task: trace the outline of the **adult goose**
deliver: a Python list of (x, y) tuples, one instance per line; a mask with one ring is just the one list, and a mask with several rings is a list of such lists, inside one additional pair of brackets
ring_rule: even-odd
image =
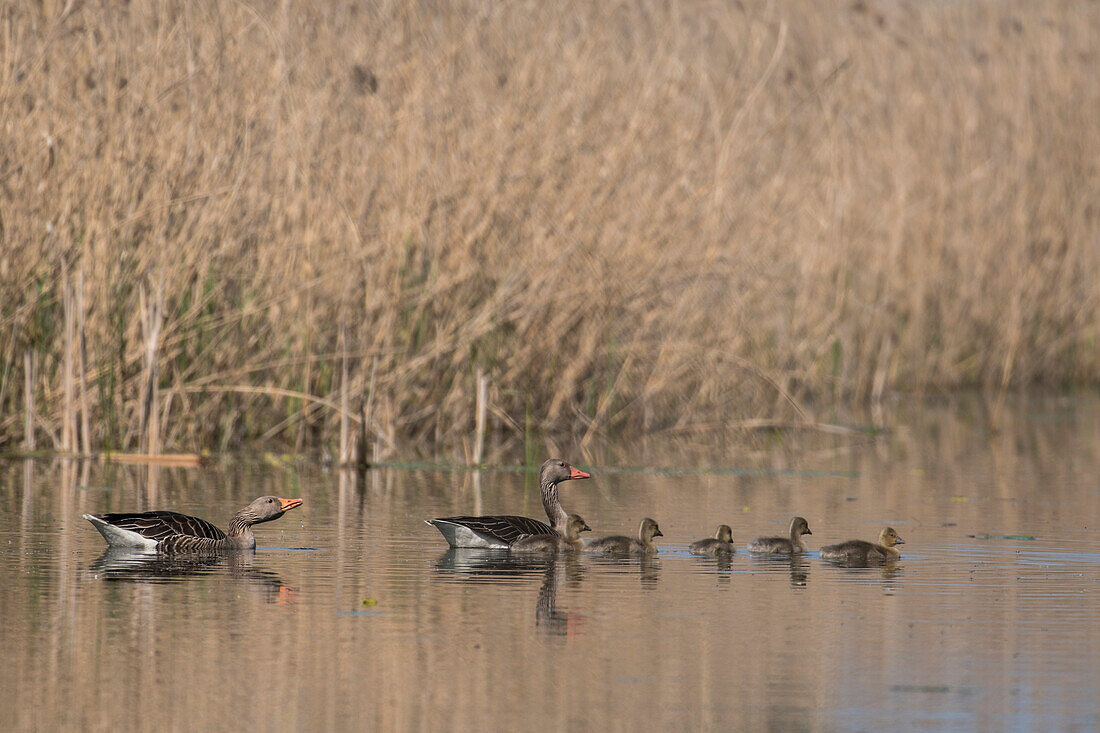
[(257, 524), (274, 520), (303, 503), (301, 498), (291, 499), (266, 496), (256, 499), (231, 517), (227, 533), (201, 518), (168, 511), (156, 511), (132, 513), (109, 513), (100, 515), (82, 514), (101, 534), (111, 547), (139, 548), (172, 554), (177, 553), (209, 553), (225, 551), (255, 549), (256, 543), (252, 527)]
[(438, 529), (452, 547), (479, 548), (508, 548), (519, 538), (529, 535), (565, 534), (569, 517), (559, 502), (557, 487), (559, 483), (569, 480), (589, 479), (591, 475), (570, 466), (565, 460), (555, 458), (545, 461), (540, 468), (539, 479), (542, 502), (550, 524), (517, 515), (461, 516), (430, 519), (425, 521)]
[(748, 546), (750, 552), (761, 554), (780, 554), (791, 555), (805, 553), (806, 547), (800, 538), (804, 535), (812, 535), (806, 519), (802, 517), (796, 516), (791, 519), (789, 526), (788, 537), (758, 537), (751, 541)]
[(569, 514), (564, 536), (556, 533), (552, 534), (529, 535), (518, 539), (510, 546), (512, 552), (548, 553), (561, 552), (572, 552), (584, 547), (579, 533), (592, 530), (584, 519), (578, 514)]
[(613, 555), (645, 555), (658, 552), (658, 548), (653, 540), (663, 535), (656, 520), (647, 517), (641, 522), (637, 539), (624, 536), (610, 536), (594, 540), (585, 547), (586, 551)]
[(724, 524), (718, 526), (714, 537), (699, 540), (690, 544), (690, 553), (698, 555), (708, 555), (731, 554), (735, 553), (735, 549), (732, 542), (732, 531), (729, 526)]
[(900, 553), (894, 545), (906, 543), (892, 527), (886, 527), (880, 531), (877, 543), (860, 540), (852, 540), (839, 544), (822, 547), (821, 552), (822, 559), (845, 564), (860, 565), (879, 564), (889, 561), (894, 561), (900, 558)]

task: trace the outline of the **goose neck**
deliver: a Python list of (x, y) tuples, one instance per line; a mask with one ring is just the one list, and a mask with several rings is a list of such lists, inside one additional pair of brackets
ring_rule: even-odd
[(230, 545), (237, 548), (255, 548), (255, 536), (252, 529), (253, 523), (243, 510), (234, 515), (231, 520), (226, 535)]
[(557, 482), (549, 481), (541, 485), (541, 493), (544, 509), (553, 529), (563, 535), (565, 535), (568, 521), (568, 516), (564, 509), (561, 505), (558, 497)]

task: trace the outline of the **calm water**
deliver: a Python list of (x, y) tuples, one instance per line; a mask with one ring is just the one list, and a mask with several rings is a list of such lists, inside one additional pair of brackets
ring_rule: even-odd
[[(521, 472), (378, 468), (361, 477), (278, 460), (228, 461), (200, 469), (156, 469), (62, 462), (0, 462), (0, 700), (0, 729), (207, 730), (233, 726), (265, 730), (663, 730), (1100, 729), (1100, 403), (1089, 397), (1020, 407), (993, 436), (962, 411), (943, 408), (913, 413), (877, 442), (835, 438), (811, 448), (736, 451), (660, 442), (585, 455), (569, 448), (553, 450), (593, 473), (593, 480), (562, 485), (564, 506), (585, 516), (596, 535), (634, 532), (642, 516), (657, 517), (664, 532), (659, 556), (647, 562), (581, 556), (570, 561), (520, 561), (489, 551), (452, 552), (424, 518), (470, 512), (542, 514), (532, 476)], [(261, 494), (305, 497), (305, 506), (259, 529), (255, 555), (209, 563), (111, 557), (81, 513), (170, 507), (223, 524), (236, 509)], [(808, 557), (798, 562), (756, 560), (741, 549), (729, 563), (689, 556), (686, 545), (728, 523), (740, 548), (759, 533), (780, 534), (792, 513), (805, 515), (813, 530)], [(846, 569), (819, 560), (817, 547), (853, 537), (872, 538), (888, 522), (906, 539), (902, 560), (890, 568)], [(621, 471), (637, 464), (679, 470)]]

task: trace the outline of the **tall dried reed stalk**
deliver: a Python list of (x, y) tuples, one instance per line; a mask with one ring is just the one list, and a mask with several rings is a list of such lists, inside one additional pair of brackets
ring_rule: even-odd
[(488, 400), (489, 377), (484, 372), (482, 368), (478, 367), (476, 373), (475, 437), (474, 441), (473, 464), (478, 466), (482, 465), (484, 457), (484, 449), (487, 426)]
[(350, 385), (346, 325), (342, 325), (340, 339), (342, 371), (340, 385), (340, 441), (339, 464), (346, 466), (352, 462), (352, 444), (350, 432)]
[(73, 304), (73, 291), (67, 267), (62, 266), (61, 286), (63, 303), (62, 387), (63, 399), (63, 409), (61, 423), (61, 438), (60, 449), (64, 452), (73, 452), (75, 432), (75, 387), (74, 383), (75, 369), (73, 361), (75, 341), (75, 310)]
[(155, 288), (151, 297), (147, 297), (145, 287), (141, 286), (139, 292), (140, 313), (143, 338), (143, 396), (141, 402), (140, 431), (142, 452), (149, 454), (160, 454), (161, 441), (159, 399), (158, 349), (163, 318), (163, 291), (159, 286)]
[[(835, 408), (863, 410), (897, 391), (1100, 383), (1100, 81), (1100, 5), (1087, 1), (978, 0), (964, 3), (792, 2), (408, 3), (44, 3), (0, 5), (0, 332), (15, 334), (3, 368), (32, 387), (0, 391), (0, 444), (33, 443), (35, 427), (73, 449), (72, 374), (80, 381), (80, 419), (97, 414), (80, 445), (126, 449), (159, 435), (175, 449), (229, 448), (258, 437), (337, 450), (341, 420), (364, 422), (378, 455), (402, 444), (457, 451), (468, 439), (480, 368), (493, 375), (492, 428), (523, 438), (527, 425), (582, 436), (814, 423)], [(160, 332), (141, 318), (140, 284), (161, 283)], [(368, 361), (378, 366), (369, 409), (347, 419), (348, 390), (363, 390)], [(83, 271), (87, 306), (71, 305), (62, 273)], [(84, 321), (74, 339), (68, 313)]]
[(23, 447), (29, 451), (34, 451), (36, 447), (35, 424), (34, 418), (35, 414), (35, 398), (34, 387), (36, 376), (36, 361), (34, 352), (29, 349), (24, 352), (23, 364), (24, 384), (24, 394), (23, 398), (24, 406)]
[(91, 454), (91, 432), (89, 412), (89, 400), (87, 386), (87, 343), (85, 321), (84, 298), (84, 274), (82, 269), (77, 280), (75, 294), (75, 303), (77, 316), (78, 344), (78, 366), (80, 397), (80, 433), (81, 453), (86, 456)]

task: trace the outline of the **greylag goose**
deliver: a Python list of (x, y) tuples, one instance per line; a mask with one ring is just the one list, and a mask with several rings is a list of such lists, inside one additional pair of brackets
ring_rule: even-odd
[(517, 539), (509, 548), (514, 552), (553, 552), (574, 551), (582, 547), (583, 543), (580, 538), (580, 533), (591, 529), (582, 517), (576, 514), (569, 514), (565, 534), (550, 534), (530, 535)]
[(839, 544), (821, 547), (821, 558), (835, 562), (864, 565), (873, 564), (878, 564), (899, 559), (901, 554), (894, 545), (906, 544), (892, 527), (884, 527), (879, 535), (877, 544), (861, 540), (852, 540)]
[(729, 526), (724, 524), (718, 526), (714, 537), (699, 540), (690, 544), (690, 553), (698, 555), (707, 555), (730, 554), (734, 553), (735, 549), (732, 543), (732, 531)]
[(658, 552), (657, 546), (652, 540), (663, 535), (656, 520), (647, 517), (641, 523), (637, 539), (623, 536), (610, 536), (594, 540), (585, 547), (587, 551), (606, 554), (617, 554), (644, 555)]
[(539, 474), (540, 489), (544, 508), (551, 525), (536, 520), (516, 515), (465, 516), (438, 518), (424, 521), (438, 529), (452, 547), (479, 548), (507, 548), (522, 536), (564, 534), (569, 517), (559, 502), (557, 488), (560, 482), (569, 480), (588, 479), (590, 475), (571, 466), (562, 459), (549, 459), (542, 464)]
[(110, 546), (137, 548), (167, 553), (202, 553), (254, 549), (256, 545), (253, 525), (278, 519), (287, 511), (301, 505), (304, 500), (265, 496), (256, 499), (232, 516), (227, 533), (201, 518), (168, 511), (156, 511), (132, 513), (111, 513), (99, 515), (84, 514), (83, 517), (93, 524)]
[(791, 555), (806, 552), (806, 547), (801, 539), (801, 535), (813, 535), (805, 518), (796, 516), (791, 519), (789, 526), (789, 537), (758, 537), (751, 541), (748, 546), (749, 552), (764, 554), (782, 554)]

